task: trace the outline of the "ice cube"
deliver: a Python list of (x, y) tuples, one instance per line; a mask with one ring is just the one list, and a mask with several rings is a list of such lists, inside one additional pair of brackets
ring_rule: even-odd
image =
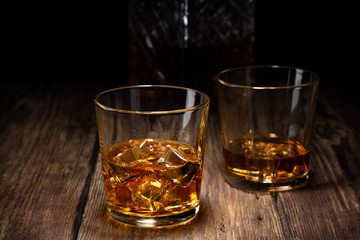
[(131, 163), (132, 162), (139, 160), (144, 160), (145, 158), (142, 153), (141, 149), (137, 146), (135, 146), (126, 151), (118, 153), (115, 157), (115, 160), (124, 165), (127, 165)]
[(153, 139), (145, 139), (139, 146), (140, 149), (144, 151), (153, 151), (153, 147), (152, 145)]
[(174, 185), (168, 189), (168, 197), (167, 201), (168, 205), (163, 208), (167, 211), (179, 211), (183, 210), (191, 205), (195, 205), (197, 204), (199, 200), (196, 187), (197, 187), (197, 183), (195, 182), (191, 182), (189, 186), (187, 188), (183, 188), (183, 187), (178, 185)]
[(139, 172), (135, 171), (127, 171), (126, 168), (120, 166), (114, 163), (108, 162), (109, 161), (104, 161), (103, 166), (103, 168), (106, 173), (109, 177), (109, 179), (112, 183), (112, 186), (115, 187), (120, 184), (120, 185), (124, 185), (125, 184), (129, 181), (139, 176), (140, 174)]
[(183, 187), (187, 187), (198, 171), (200, 167), (200, 163), (193, 162), (186, 159), (186, 155), (180, 150), (178, 150), (169, 145), (167, 145), (164, 154), (158, 161), (157, 164), (160, 165), (165, 166), (165, 168), (157, 173), (168, 179), (174, 183)]
[(122, 167), (143, 167), (150, 164), (147, 160), (142, 151), (138, 146), (134, 146), (128, 150), (124, 152), (121, 152), (115, 156), (114, 160), (118, 162)]
[(129, 185), (129, 188), (132, 192), (132, 198), (134, 202), (140, 206), (139, 210), (144, 211), (150, 211), (154, 212), (158, 210), (162, 205), (162, 201), (166, 201), (166, 196), (164, 196), (170, 183), (169, 181), (155, 174), (151, 174), (147, 175), (143, 175), (139, 177)]
[(165, 148), (166, 147), (162, 146), (161, 142), (157, 141), (155, 141), (152, 139), (145, 139), (139, 146), (140, 150), (142, 151), (143, 155), (147, 160), (148, 161), (153, 161), (158, 159), (159, 157), (159, 153), (160, 155), (164, 152)]

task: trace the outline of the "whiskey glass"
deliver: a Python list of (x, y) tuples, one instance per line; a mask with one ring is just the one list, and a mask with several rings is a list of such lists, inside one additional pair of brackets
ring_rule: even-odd
[(209, 105), (209, 97), (201, 92), (187, 88), (161, 85), (139, 85), (108, 90), (97, 95), (95, 99), (95, 105), (98, 129), (107, 212), (110, 217), (122, 223), (139, 227), (156, 228), (167, 227), (186, 224), (194, 219), (199, 211), (200, 193), (205, 146), (205, 137)]
[(305, 186), (309, 177), (311, 146), (311, 137), (314, 121), (315, 109), (319, 78), (316, 73), (303, 69), (278, 66), (252, 66), (230, 69), (220, 72), (217, 76), (217, 89), (222, 141), (225, 179), (230, 185), (248, 192), (267, 191), (284, 191), (297, 189)]

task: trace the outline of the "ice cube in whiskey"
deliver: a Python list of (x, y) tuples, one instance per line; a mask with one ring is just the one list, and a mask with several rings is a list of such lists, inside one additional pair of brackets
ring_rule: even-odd
[(118, 143), (109, 148), (102, 160), (106, 199), (108, 206), (114, 210), (124, 214), (140, 216), (167, 216), (188, 211), (197, 207), (199, 203), (202, 166), (201, 162), (198, 158), (195, 150), (187, 144), (169, 140), (145, 139), (137, 139), (126, 142)]

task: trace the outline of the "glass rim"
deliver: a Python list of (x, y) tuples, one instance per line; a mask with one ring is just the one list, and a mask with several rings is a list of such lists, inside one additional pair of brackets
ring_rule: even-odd
[[(210, 103), (210, 99), (207, 94), (197, 90), (186, 87), (177, 86), (169, 85), (131, 85), (127, 86), (109, 89), (101, 92), (95, 96), (94, 101), (96, 106), (106, 111), (111, 111), (121, 113), (131, 114), (144, 115), (165, 115), (182, 113), (201, 109), (207, 107)], [(190, 91), (197, 93), (204, 97), (204, 101), (191, 107), (185, 108), (181, 108), (172, 110), (154, 111), (139, 111), (116, 108), (104, 105), (99, 102), (99, 98), (106, 94), (122, 90), (131, 89), (138, 89), (141, 88), (163, 88), (183, 90)]]
[[(318, 84), (319, 80), (319, 78), (318, 74), (312, 71), (302, 68), (286, 66), (276, 65), (256, 65), (254, 66), (245, 66), (226, 69), (220, 72), (216, 75), (216, 78), (217, 82), (224, 86), (236, 88), (252, 89), (261, 90), (266, 90), (271, 89), (269, 90), (283, 89), (300, 88), (313, 85)], [(244, 70), (247, 69), (279, 69), (296, 70), (300, 70), (304, 72), (310, 73), (313, 77), (314, 75), (314, 80), (309, 82), (295, 85), (285, 86), (253, 86), (237, 84), (229, 83), (221, 79), (221, 75), (222, 75), (229, 72), (240, 70)]]

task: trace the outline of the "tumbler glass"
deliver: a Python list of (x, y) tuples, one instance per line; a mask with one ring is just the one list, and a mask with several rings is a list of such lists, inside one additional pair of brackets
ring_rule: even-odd
[(142, 227), (158, 228), (186, 224), (195, 218), (199, 210), (200, 192), (205, 146), (205, 137), (209, 104), (208, 96), (198, 91), (186, 88), (170, 86), (149, 85), (123, 87), (106, 91), (96, 96), (95, 101), (102, 165), (105, 194), (108, 215), (112, 218), (126, 224)]
[(226, 70), (217, 74), (217, 89), (219, 109), (219, 115), (221, 126), (225, 179), (231, 185), (246, 191), (283, 191), (295, 189), (305, 186), (308, 179), (311, 147), (311, 134), (314, 122), (314, 117), (319, 78), (314, 72), (296, 68), (273, 66), (253, 66)]

